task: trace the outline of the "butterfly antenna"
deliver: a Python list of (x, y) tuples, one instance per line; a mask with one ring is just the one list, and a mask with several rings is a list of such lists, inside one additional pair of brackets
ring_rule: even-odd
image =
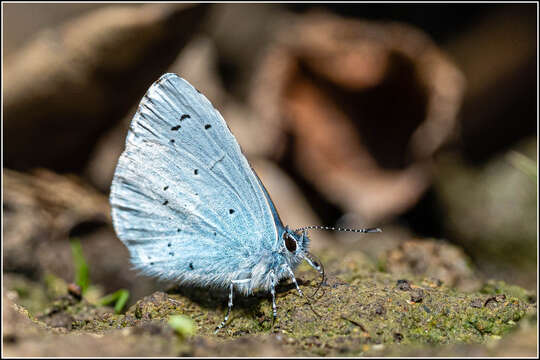
[(379, 228), (369, 228), (357, 229), (333, 227), (324, 226), (312, 225), (313, 226), (308, 226), (300, 228), (295, 230), (295, 232), (298, 232), (308, 230), (318, 230), (339, 231), (345, 232), (366, 233), (374, 233), (381, 232), (383, 231)]

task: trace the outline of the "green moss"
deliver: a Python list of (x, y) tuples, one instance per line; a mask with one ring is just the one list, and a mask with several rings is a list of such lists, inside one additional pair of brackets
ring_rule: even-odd
[(508, 284), (503, 281), (497, 280), (490, 280), (485, 283), (479, 291), (484, 294), (504, 294), (507, 296), (512, 296), (519, 299), (523, 301), (530, 302), (535, 301), (534, 294), (527, 290), (518, 286)]
[[(408, 287), (397, 287), (397, 281), (403, 277), (380, 272), (364, 258), (350, 258), (326, 253), (325, 262), (329, 276), (318, 295), (318, 299), (309, 305), (305, 299), (300, 297), (291, 283), (284, 280), (277, 289), (278, 318), (273, 325), (271, 302), (268, 293), (258, 293), (248, 297), (235, 296), (233, 311), (227, 325), (215, 336), (214, 329), (222, 320), (226, 311), (226, 294), (204, 289), (171, 289), (168, 293), (156, 292), (138, 301), (123, 314), (115, 314), (113, 308), (95, 305), (84, 299), (78, 300), (67, 294), (58, 297), (45, 308), (40, 319), (46, 322), (59, 314), (67, 314), (73, 319), (67, 330), (94, 333), (104, 333), (110, 330), (151, 326), (168, 329), (167, 320), (180, 314), (192, 320), (198, 336), (226, 343), (249, 334), (255, 336), (268, 336), (277, 333), (289, 338), (288, 346), (311, 355), (324, 356), (362, 355), (386, 345), (427, 346), (449, 344), (482, 344), (495, 336), (503, 336), (515, 328), (524, 316), (535, 313), (535, 307), (530, 302), (530, 294), (521, 288), (501, 282), (489, 282), (479, 292), (465, 293), (422, 277), (408, 277)], [(313, 294), (318, 285), (317, 275), (306, 267), (299, 267), (297, 277), (305, 293)]]
[(62, 294), (62, 290), (63, 288), (65, 293), (67, 286), (63, 280), (50, 275), (46, 275), (44, 283), (40, 282), (32, 281), (22, 276), (11, 274), (4, 276), (4, 285), (6, 290), (14, 291), (17, 295), (16, 303), (18, 303), (34, 315), (41, 311), (53, 300)]

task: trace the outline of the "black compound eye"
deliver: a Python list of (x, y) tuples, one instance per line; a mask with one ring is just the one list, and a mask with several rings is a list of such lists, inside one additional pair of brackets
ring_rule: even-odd
[(287, 250), (291, 252), (295, 252), (297, 248), (297, 245), (295, 240), (287, 233), (285, 233), (284, 236), (285, 243)]

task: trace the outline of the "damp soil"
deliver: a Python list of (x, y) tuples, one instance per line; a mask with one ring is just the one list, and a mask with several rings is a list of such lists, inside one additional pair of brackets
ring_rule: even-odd
[[(282, 281), (277, 288), (278, 317), (273, 323), (270, 296), (264, 292), (248, 297), (235, 296), (233, 311), (226, 326), (214, 335), (214, 329), (222, 320), (226, 311), (226, 293), (198, 288), (166, 288), (139, 299), (123, 313), (117, 315), (111, 306), (97, 306), (90, 295), (81, 296), (62, 280), (51, 276), (43, 283), (6, 275), (5, 311), (4, 354), (10, 356), (305, 356), (333, 356), (468, 355), (472, 354), (491, 355), (505, 354), (519, 340), (530, 338), (530, 344), (515, 346), (518, 355), (526, 349), (536, 350), (535, 337), (528, 336), (536, 331), (536, 296), (522, 288), (499, 281), (486, 281), (473, 291), (462, 291), (446, 285), (439, 279), (424, 275), (394, 274), (385, 272), (361, 252), (325, 251), (320, 258), (326, 265), (327, 278), (321, 286), (318, 275), (304, 264), (296, 272), (299, 285), (311, 300), (300, 297), (291, 281)], [(193, 335), (183, 336), (168, 325), (169, 317), (181, 314), (191, 319), (196, 330)]]

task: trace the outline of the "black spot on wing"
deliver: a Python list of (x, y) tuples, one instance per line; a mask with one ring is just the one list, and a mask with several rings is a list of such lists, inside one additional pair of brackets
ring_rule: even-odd
[(211, 125), (209, 124), (207, 124), (203, 127), (207, 130), (211, 128)]
[(167, 205), (169, 203), (168, 200), (166, 200), (161, 204), (163, 205)]
[(190, 270), (194, 270), (194, 267), (192, 262), (189, 263), (189, 268)]
[(176, 141), (173, 139), (171, 139), (170, 142), (173, 143)]
[(170, 247), (172, 247), (170, 246), (172, 245), (170, 241), (167, 246)]
[(165, 191), (170, 187), (168, 186), (166, 186), (162, 189)]
[(229, 209), (229, 214), (232, 214), (236, 211), (234, 209)]
[(191, 116), (187, 114), (183, 114), (180, 119), (180, 121), (182, 121), (188, 118), (191, 118)]
[(194, 174), (197, 175), (198, 175), (199, 171), (198, 169), (194, 169)]
[(172, 127), (171, 128), (172, 131), (176, 131), (182, 127), (179, 125)]

